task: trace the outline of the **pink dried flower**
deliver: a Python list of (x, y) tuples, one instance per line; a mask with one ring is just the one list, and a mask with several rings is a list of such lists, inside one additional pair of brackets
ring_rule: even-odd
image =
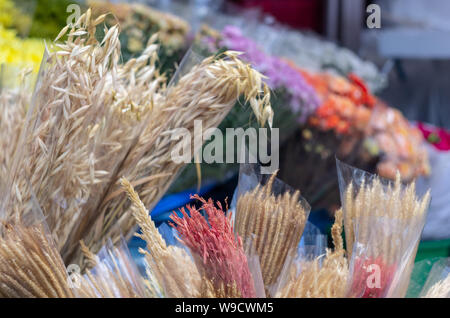
[[(170, 223), (178, 232), (182, 241), (191, 250), (193, 254), (200, 257), (206, 277), (212, 281), (218, 286), (223, 283), (224, 286), (235, 286), (242, 297), (255, 297), (255, 290), (252, 276), (249, 269), (246, 256), (244, 252), (240, 236), (235, 236), (231, 219), (231, 213), (226, 216), (219, 201), (216, 208), (212, 199), (206, 200), (196, 195), (190, 197), (201, 201), (203, 205), (200, 209), (187, 205), (190, 217), (184, 208), (180, 209), (183, 217), (180, 217), (174, 213), (169, 217), (173, 220), (174, 224)], [(205, 211), (207, 219), (201, 214), (200, 210)]]

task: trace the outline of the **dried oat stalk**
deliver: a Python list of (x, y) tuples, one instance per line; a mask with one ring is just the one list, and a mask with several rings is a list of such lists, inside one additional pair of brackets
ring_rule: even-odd
[(295, 251), (302, 235), (309, 211), (302, 202), (299, 191), (291, 192), (287, 191), (279, 195), (275, 195), (272, 190), (273, 183), (277, 174), (273, 174), (266, 185), (258, 185), (252, 190), (240, 196), (237, 201), (235, 227), (236, 225), (236, 233), (243, 238), (245, 247), (252, 246), (260, 260), (262, 276), (267, 294), (272, 285), (277, 281), (289, 253)]

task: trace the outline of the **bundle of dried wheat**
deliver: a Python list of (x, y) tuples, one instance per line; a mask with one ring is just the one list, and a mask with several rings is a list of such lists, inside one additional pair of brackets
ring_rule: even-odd
[[(361, 297), (383, 297), (389, 295), (404, 296), (409, 282), (409, 276), (415, 256), (420, 235), (424, 225), (426, 213), (430, 198), (429, 191), (420, 199), (416, 196), (414, 183), (404, 186), (402, 185), (399, 172), (394, 184), (384, 182), (376, 176), (370, 176), (371, 180), (367, 181), (365, 177), (358, 187), (351, 181), (343, 194), (344, 225), (347, 251), (349, 257), (352, 275), (352, 286), (350, 292), (352, 296)], [(371, 287), (366, 284), (367, 279), (375, 267), (380, 271), (379, 287)]]
[(291, 298), (338, 298), (345, 297), (347, 292), (348, 266), (344, 253), (342, 235), (342, 210), (338, 210), (335, 216), (335, 222), (332, 228), (332, 235), (335, 248), (334, 252), (328, 251), (324, 257), (320, 256), (311, 261), (306, 260), (290, 266), (284, 285), (276, 294), (276, 297)]
[[(149, 126), (143, 131), (137, 143), (130, 151), (121, 169), (117, 174), (131, 180), (139, 193), (145, 206), (151, 209), (165, 193), (180, 170), (186, 164), (172, 160), (172, 150), (180, 143), (172, 137), (172, 132), (178, 128), (184, 128), (189, 132), (192, 148), (191, 154), (197, 153), (201, 146), (194, 141), (194, 120), (200, 120), (203, 125), (203, 131), (217, 127), (235, 103), (239, 95), (244, 95), (262, 126), (267, 121), (271, 122), (273, 114), (269, 103), (270, 95), (268, 88), (262, 81), (262, 76), (238, 59), (238, 54), (233, 52), (227, 52), (219, 59), (211, 57), (206, 59), (181, 78), (177, 84), (168, 90), (164, 103), (160, 106), (158, 116), (165, 125), (165, 130), (159, 135), (155, 134), (155, 127)], [(116, 236), (119, 230), (128, 236), (132, 234), (134, 222), (128, 217), (123, 217), (127, 211), (128, 203), (119, 186), (113, 186), (106, 196), (98, 212), (104, 217), (98, 219), (98, 228), (103, 228), (107, 236)], [(99, 238), (94, 236), (91, 240), (94, 244), (98, 244)]]
[(292, 193), (287, 191), (279, 195), (274, 195), (272, 191), (272, 186), (275, 179), (274, 173), (267, 184), (263, 186), (259, 185), (255, 187), (252, 191), (245, 193), (237, 199), (235, 226), (236, 233), (244, 240), (244, 246), (251, 246), (259, 257), (261, 265), (261, 270), (266, 292), (268, 293), (272, 285), (277, 281), (288, 255), (296, 250), (303, 232), (309, 210), (301, 200), (299, 190)]
[(50, 238), (45, 232), (43, 225), (25, 226), (21, 224), (5, 224), (0, 239), (0, 297), (34, 297), (47, 298), (74, 297), (69, 281), (66, 269), (58, 252)]
[(29, 79), (31, 70), (24, 70), (20, 75), (19, 86), (14, 88), (6, 87), (0, 87), (0, 146), (2, 150), (0, 153), (0, 182), (4, 182), (8, 180), (13, 162), (13, 156), (17, 147), (21, 129), (25, 120), (26, 113), (31, 99), (31, 95)]

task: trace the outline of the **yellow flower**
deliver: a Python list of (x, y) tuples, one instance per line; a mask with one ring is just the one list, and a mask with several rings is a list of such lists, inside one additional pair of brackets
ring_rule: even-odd
[(22, 68), (29, 67), (33, 68), (33, 71), (37, 73), (39, 69), (40, 63), (43, 56), (45, 46), (43, 39), (22, 39), (17, 36), (15, 31), (6, 29), (0, 24), (0, 64), (6, 63), (16, 67)]

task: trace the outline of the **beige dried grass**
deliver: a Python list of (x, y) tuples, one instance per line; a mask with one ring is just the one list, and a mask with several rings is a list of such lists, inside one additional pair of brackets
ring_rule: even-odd
[(304, 205), (300, 201), (300, 193), (298, 190), (292, 193), (288, 191), (278, 196), (274, 195), (272, 191), (272, 186), (275, 179), (276, 173), (271, 176), (271, 177), (265, 186), (258, 185), (251, 191), (244, 194), (238, 198), (236, 209), (235, 231), (244, 240), (244, 246), (251, 247), (259, 257), (262, 276), (267, 295), (271, 287), (277, 280), (289, 255), (295, 251), (302, 235), (307, 217), (307, 212)]
[(31, 99), (30, 80), (31, 70), (23, 70), (19, 75), (19, 87), (0, 87), (0, 146), (2, 150), (0, 153), (0, 184), (8, 180), (12, 165), (13, 154), (15, 153), (22, 127), (25, 120), (27, 110)]
[(140, 252), (145, 255), (149, 272), (162, 287), (166, 297), (197, 297), (200, 295), (201, 285), (200, 275), (194, 262), (184, 249), (177, 246), (167, 246), (151, 219), (146, 208), (136, 192), (130, 182), (122, 178), (121, 183), (129, 198), (132, 203), (131, 211), (141, 229), (141, 233), (135, 235), (141, 238), (146, 242), (146, 250), (141, 249)]
[(36, 298), (58, 298), (75, 297), (69, 283), (69, 279), (65, 267), (57, 250), (46, 233), (42, 225), (25, 226), (21, 224), (5, 224), (3, 233), (0, 239), (0, 297)]
[[(417, 197), (415, 191), (415, 182), (405, 185), (401, 184), (401, 177), (398, 171), (395, 182), (384, 183), (379, 177), (375, 176), (369, 181), (363, 179), (362, 184), (356, 187), (352, 181), (345, 190), (343, 203), (344, 221), (347, 255), (353, 271), (350, 293), (355, 296), (364, 295), (364, 297), (404, 297), (407, 290), (420, 238), (420, 234), (423, 228), (430, 199), (430, 190), (421, 198)], [(384, 281), (382, 288), (376, 289), (367, 287), (365, 283), (367, 275), (363, 268), (367, 262), (373, 262), (382, 268)], [(359, 247), (356, 254), (354, 250), (355, 241)]]

